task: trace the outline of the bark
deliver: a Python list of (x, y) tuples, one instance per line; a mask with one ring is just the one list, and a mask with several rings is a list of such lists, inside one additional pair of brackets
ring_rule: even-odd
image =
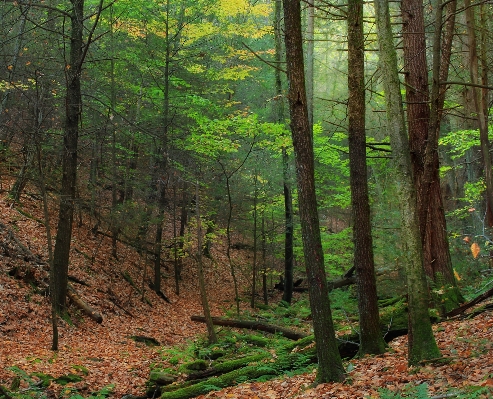
[(348, 79), (349, 95), (348, 106), (349, 128), (348, 138), (349, 144), (350, 178), (353, 225), (354, 259), (357, 285), (360, 337), (360, 354), (379, 354), (385, 352), (385, 343), (382, 338), (380, 327), (371, 226), (371, 216), (368, 189), (366, 155), (365, 110), (364, 47), (363, 18), (363, 0), (350, 0), (348, 4)]
[[(282, 154), (283, 188), (285, 215), (284, 250), (284, 274), (285, 288), (282, 300), (290, 304), (292, 299), (294, 258), (293, 251), (293, 208), (289, 160), (289, 156), (285, 147), (282, 147)], [(282, 0), (275, 0), (275, 7), (274, 33), (275, 37), (275, 55), (276, 65), (280, 67), (282, 60), (282, 32), (281, 28), (282, 10)], [(284, 100), (281, 74), (281, 70), (276, 67), (275, 72), (276, 99), (276, 118), (278, 123), (285, 124)]]
[(308, 119), (311, 126), (313, 126), (314, 120), (314, 43), (315, 13), (314, 0), (310, 0), (306, 1), (306, 11), (307, 20), (306, 31), (306, 87), (307, 99)]
[(426, 278), (423, 267), (423, 255), (416, 201), (416, 194), (413, 180), (408, 138), (406, 134), (400, 84), (398, 74), (396, 50), (393, 39), (389, 11), (388, 0), (375, 0), (376, 17), (379, 46), (379, 53), (383, 79), (387, 112), (387, 127), (394, 156), (394, 166), (398, 187), (398, 199), (401, 205), (402, 240), (405, 244), (404, 253), (408, 290), (409, 318), (408, 351), (408, 361), (410, 365), (418, 364), (420, 361), (439, 357), (440, 353), (433, 335), (428, 313), (428, 292)]
[(258, 233), (257, 235), (258, 217), (258, 180), (257, 169), (254, 172), (254, 187), (253, 210), (253, 248), (252, 271), (252, 281), (251, 298), (250, 305), (252, 309), (255, 308), (255, 302), (257, 279), (257, 247), (258, 239), (257, 241)]
[[(450, 52), (450, 48), (443, 47), (445, 58), (440, 57), (441, 43), (442, 8), (439, 0), (435, 3), (435, 28), (433, 62), (433, 82), (430, 99), (429, 91), (423, 4), (422, 0), (403, 0), (401, 6), (403, 21), (404, 64), (406, 87), (407, 115), (411, 158), (417, 201), (417, 210), (423, 247), (423, 263), (426, 275), (437, 287), (447, 286), (446, 292), (437, 299), (437, 305), (445, 311), (457, 306), (462, 299), (456, 283), (450, 255), (439, 173), (438, 141), (439, 135), (441, 114), (439, 86), (440, 75), (446, 81)], [(444, 41), (448, 47), (452, 42)]]
[(197, 252), (198, 274), (201, 302), (205, 317), (205, 322), (207, 327), (208, 335), (208, 340), (209, 344), (213, 344), (217, 342), (217, 338), (213, 324), (206, 290), (204, 273), (203, 270), (202, 247), (202, 234), (200, 210), (199, 197), (199, 184), (197, 181), (196, 186), (196, 192), (195, 197), (196, 201), (196, 205), (195, 209), (197, 225)]
[(467, 32), (468, 36), (469, 62), (470, 77), (472, 85), (471, 89), (476, 113), (477, 125), (479, 127), (481, 152), (483, 160), (483, 171), (486, 188), (487, 222), (489, 227), (493, 226), (493, 179), (492, 162), (490, 150), (490, 146), (488, 136), (488, 125), (487, 114), (488, 106), (484, 102), (488, 99), (476, 85), (488, 83), (480, 81), (478, 53), (477, 49), (476, 28), (474, 13), (470, 0), (464, 0), (466, 19)]
[(49, 285), (50, 295), (52, 334), (52, 344), (51, 348), (53, 351), (57, 351), (59, 342), (58, 321), (56, 297), (53, 293), (56, 292), (55, 281), (55, 277), (53, 263), (53, 245), (49, 210), (48, 203), (48, 199), (45, 181), (45, 172), (42, 165), (42, 150), (39, 142), (36, 138), (35, 142), (36, 146), (38, 177), (38, 183), (43, 201), (43, 213), (46, 232), (48, 255), (48, 263), (50, 268), (49, 273)]
[[(242, 328), (254, 330), (262, 331), (274, 334), (280, 334), (289, 339), (296, 340), (306, 337), (307, 335), (303, 333), (298, 332), (285, 328), (266, 323), (261, 322), (257, 321), (252, 321), (220, 318), (216, 317), (211, 317), (214, 325), (231, 327), (236, 328)], [(197, 322), (201, 322), (205, 323), (205, 316), (191, 316), (191, 320)]]
[(72, 0), (71, 23), (70, 54), (65, 70), (67, 83), (66, 92), (66, 116), (63, 141), (62, 170), (62, 180), (57, 232), (53, 257), (53, 263), (56, 291), (54, 292), (58, 312), (64, 312), (66, 308), (67, 284), (73, 218), (76, 189), (77, 153), (79, 126), (82, 109), (81, 84), (81, 73), (83, 61), (83, 22), (84, 0)]
[(305, 264), (308, 279), (311, 310), (319, 365), (316, 382), (320, 383), (344, 380), (344, 370), (337, 346), (331, 312), (325, 273), (315, 189), (313, 142), (311, 127), (309, 123), (305, 87), (304, 68), (301, 27), (301, 17), (300, 2), (296, 0), (283, 0), (284, 13), (286, 57), (289, 86), (288, 98), (291, 120), (291, 130), (294, 148), (297, 173), (298, 195)]

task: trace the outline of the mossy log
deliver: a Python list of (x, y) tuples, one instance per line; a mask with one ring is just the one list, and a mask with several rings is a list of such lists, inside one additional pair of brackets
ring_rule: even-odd
[[(226, 326), (236, 328), (244, 328), (254, 330), (262, 331), (274, 334), (278, 333), (289, 339), (297, 340), (306, 337), (307, 335), (303, 333), (298, 332), (282, 327), (270, 324), (257, 321), (247, 320), (228, 319), (216, 317), (212, 317), (213, 325)], [(205, 323), (205, 316), (191, 316), (192, 321)]]
[(239, 382), (257, 378), (268, 375), (275, 376), (277, 373), (275, 369), (265, 366), (255, 365), (241, 368), (222, 375), (218, 377), (212, 377), (202, 382), (182, 388), (179, 388), (170, 392), (165, 392), (161, 395), (161, 399), (187, 399), (192, 398), (216, 389), (220, 389), (234, 385)]
[(479, 303), (492, 296), (493, 296), (493, 288), (492, 288), (468, 302), (449, 312), (444, 316), (448, 317), (452, 317), (458, 315), (462, 313), (473, 306)]
[(171, 375), (171, 374), (159, 371), (151, 371), (149, 379), (151, 383), (161, 386), (163, 386), (171, 384), (176, 381), (176, 376)]
[(186, 380), (197, 380), (219, 375), (233, 371), (246, 366), (251, 363), (258, 362), (272, 355), (269, 353), (260, 353), (255, 355), (254, 355), (236, 359), (233, 360), (215, 364), (214, 366), (203, 370), (191, 373), (187, 376)]
[[(187, 380), (180, 384), (172, 384), (165, 387), (159, 387), (162, 399), (186, 399), (201, 395), (215, 389), (221, 389), (244, 381), (261, 378), (272, 378), (291, 370), (299, 370), (317, 362), (316, 350), (313, 335), (305, 337), (286, 344), (282, 347), (277, 349), (275, 356), (267, 351), (250, 356), (223, 362), (218, 362), (208, 369), (188, 374)], [(386, 343), (396, 337), (407, 333), (407, 329), (402, 329), (400, 323), (389, 322), (388, 320), (402, 321), (407, 319), (405, 300), (401, 298), (388, 313), (385, 326), (382, 331), (390, 330), (385, 334)], [(359, 334), (355, 333), (338, 339), (338, 347), (342, 358), (351, 358), (358, 354), (359, 346)], [(222, 325), (252, 329), (257, 322), (251, 322), (245, 327), (241, 324), (231, 323), (220, 324)], [(193, 320), (199, 316), (193, 316), (191, 320), (198, 321), (202, 320)], [(239, 320), (231, 320), (235, 322), (244, 322)], [(279, 332), (276, 326), (275, 332)], [(219, 319), (223, 321), (230, 319)]]

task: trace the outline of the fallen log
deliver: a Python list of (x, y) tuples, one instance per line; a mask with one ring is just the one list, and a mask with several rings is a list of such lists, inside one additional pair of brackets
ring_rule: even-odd
[(271, 354), (268, 353), (262, 353), (258, 354), (228, 361), (223, 363), (219, 363), (216, 365), (207, 369), (194, 372), (191, 372), (184, 380), (190, 381), (202, 379), (227, 373), (238, 369), (246, 366), (254, 362), (258, 362), (266, 358)]
[[(307, 337), (307, 335), (303, 333), (298, 332), (282, 327), (270, 324), (257, 321), (244, 320), (228, 319), (216, 317), (212, 317), (212, 321), (214, 325), (224, 326), (236, 328), (243, 328), (262, 331), (274, 334), (279, 333), (285, 337), (289, 339), (296, 340)], [(192, 321), (205, 323), (205, 316), (191, 316)]]
[[(354, 266), (348, 270), (342, 277), (334, 280), (328, 280), (327, 283), (329, 291), (351, 285), (356, 283), (355, 270)], [(293, 292), (307, 292), (309, 288), (303, 287), (298, 286), (293, 288)], [(284, 289), (284, 285), (282, 282), (275, 284), (274, 288), (283, 291)], [(380, 270), (375, 272), (376, 276), (383, 275), (386, 271)]]
[(69, 285), (67, 291), (67, 295), (77, 307), (78, 307), (87, 315), (95, 321), (100, 324), (102, 323), (103, 319), (103, 317), (99, 313), (94, 310), (85, 302), (81, 299), (73, 287)]
[(445, 314), (446, 317), (452, 317), (458, 315), (462, 313), (473, 306), (483, 301), (488, 298), (493, 296), (493, 288), (490, 289), (472, 300)]

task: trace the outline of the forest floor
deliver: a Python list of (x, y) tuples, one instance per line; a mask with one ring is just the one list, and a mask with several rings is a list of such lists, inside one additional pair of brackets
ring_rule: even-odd
[[(46, 266), (39, 259), (47, 260), (46, 237), (39, 198), (22, 198), (22, 206), (14, 206), (3, 192), (0, 201), (0, 384), (8, 388), (16, 375), (22, 371), (28, 374), (43, 373), (56, 377), (71, 373), (80, 374), (84, 380), (67, 385), (85, 396), (110, 384), (114, 384), (112, 397), (120, 398), (125, 394), (143, 395), (152, 364), (166, 364), (160, 346), (147, 346), (130, 338), (136, 335), (152, 337), (165, 347), (189, 343), (205, 335), (205, 326), (191, 321), (189, 316), (202, 314), (195, 268), (192, 262), (185, 263), (179, 297), (175, 293), (171, 266), (162, 289), (172, 303), (167, 303), (142, 283), (145, 276), (150, 274), (152, 266), (142, 261), (134, 249), (118, 244), (118, 260), (112, 259), (110, 239), (101, 234), (92, 234), (89, 223), (75, 226), (71, 257), (70, 274), (88, 285), (72, 283), (81, 297), (103, 316), (103, 322), (98, 324), (71, 306), (71, 322), (60, 320), (60, 346), (57, 352), (51, 351), (52, 331), (49, 300), (43, 293), (42, 284), (47, 278)], [(449, 320), (434, 326), (438, 343), (447, 362), (427, 363), (420, 367), (408, 368), (406, 358), (406, 336), (392, 341), (385, 355), (345, 361), (347, 376), (345, 383), (325, 384), (312, 387), (316, 371), (265, 382), (246, 383), (204, 395), (199, 398), (383, 398), (381, 390), (410, 392), (413, 386), (427, 386), (431, 397), (443, 397), (447, 393), (483, 387), (490, 387), (490, 393), (472, 397), (493, 397), (493, 313), (487, 310), (474, 318)], [(212, 315), (220, 316), (233, 307), (233, 287), (226, 260), (218, 251), (214, 256), (215, 262), (207, 267), (206, 277)], [(52, 383), (48, 391), (51, 397), (60, 397), (67, 388)], [(142, 301), (142, 295), (121, 276), (125, 273), (131, 276), (148, 301)], [(33, 276), (31, 285), (21, 277)], [(18, 279), (8, 274), (16, 268)], [(273, 302), (281, 299), (274, 296)]]

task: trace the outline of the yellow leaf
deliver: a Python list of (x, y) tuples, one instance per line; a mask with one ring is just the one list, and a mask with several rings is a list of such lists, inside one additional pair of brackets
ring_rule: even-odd
[(454, 275), (457, 281), (460, 281), (461, 279), (461, 278), (457, 271), (454, 269)]
[(475, 259), (476, 259), (480, 252), (480, 248), (478, 244), (475, 241), (471, 246), (471, 251), (474, 258)]

